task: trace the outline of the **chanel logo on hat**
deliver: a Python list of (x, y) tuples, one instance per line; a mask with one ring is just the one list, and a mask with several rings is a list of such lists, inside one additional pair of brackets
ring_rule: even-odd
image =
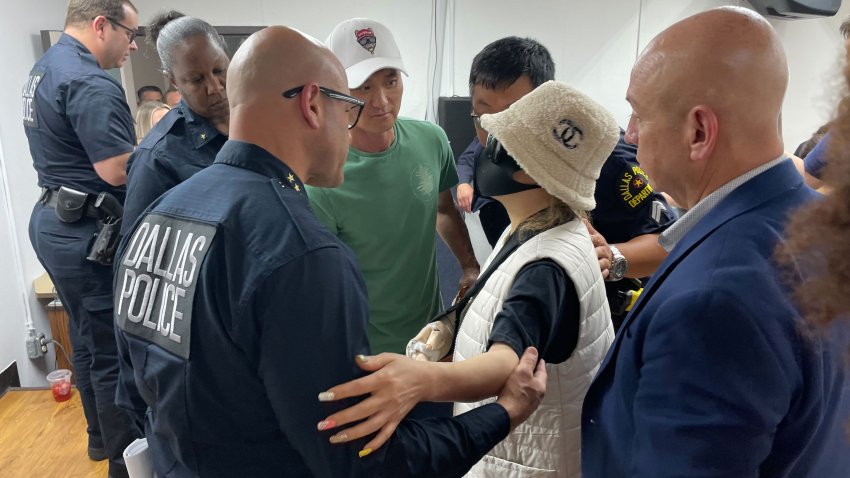
[(355, 30), (355, 34), (357, 41), (363, 48), (367, 50), (373, 55), (377, 42), (376, 37), (372, 28), (364, 28), (366, 29)]
[(568, 149), (576, 149), (583, 139), (583, 131), (572, 121), (568, 119), (563, 119), (559, 122), (557, 127), (553, 128), (552, 133), (555, 139), (559, 141)]

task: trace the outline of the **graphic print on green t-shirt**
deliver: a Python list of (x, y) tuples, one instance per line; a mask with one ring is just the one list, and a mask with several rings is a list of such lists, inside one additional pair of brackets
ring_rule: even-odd
[(445, 133), (436, 125), (423, 121), (401, 118), (395, 124), (395, 140), (388, 150), (380, 153), (367, 153), (351, 148), (344, 169), (344, 182), (340, 187), (331, 189), (307, 187), (307, 192), (314, 210), (321, 221), (354, 251), (367, 286), (370, 310), (369, 338), (373, 353), (388, 352), (403, 353), (407, 343), (432, 318), (442, 310), (436, 263), (435, 235), (438, 194), (457, 184), (457, 176), (454, 161)]

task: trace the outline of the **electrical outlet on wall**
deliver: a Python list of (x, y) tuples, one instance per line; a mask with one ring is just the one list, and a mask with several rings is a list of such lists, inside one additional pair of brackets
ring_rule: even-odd
[(45, 355), (48, 349), (45, 334), (40, 332), (31, 331), (29, 336), (26, 339), (26, 347), (29, 358), (34, 359)]

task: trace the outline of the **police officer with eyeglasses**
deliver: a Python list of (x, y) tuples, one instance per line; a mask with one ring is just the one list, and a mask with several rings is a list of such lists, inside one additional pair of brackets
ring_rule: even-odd
[(73, 347), (72, 361), (88, 428), (88, 455), (93, 460), (109, 459), (109, 476), (114, 477), (128, 476), (121, 453), (141, 433), (126, 412), (115, 405), (118, 364), (112, 313), (112, 255), (117, 244), (125, 192), (125, 164), (136, 142), (133, 121), (122, 85), (103, 70), (121, 67), (131, 52), (138, 50), (135, 42), (138, 12), (130, 0), (70, 0), (63, 35), (33, 67), (23, 89), (23, 123), (42, 193), (32, 212), (29, 229), (31, 242), (38, 258), (50, 276), (70, 318), (69, 328)]

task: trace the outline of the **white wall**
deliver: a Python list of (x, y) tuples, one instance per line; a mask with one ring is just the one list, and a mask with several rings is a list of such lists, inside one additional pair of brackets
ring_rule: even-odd
[[(550, 0), (530, 2), (528, 11), (516, 12), (516, 2), (509, 0), (464, 0), (455, 3), (454, 93), (463, 96), (468, 94), (468, 76), (473, 57), (486, 45), (495, 40), (510, 35), (533, 38), (546, 46), (552, 55), (556, 65), (556, 79), (566, 82), (587, 93), (612, 111), (618, 120), (625, 123), (629, 109), (624, 99), (631, 67), (635, 57), (635, 47), (638, 36), (638, 17), (640, 2), (617, 0), (577, 1)], [(491, 12), (501, 12), (506, 14), (496, 15)]]
[(846, 89), (844, 79), (842, 74), (845, 52), (843, 39), (838, 31), (842, 21), (850, 16), (850, 1), (845, 0), (839, 12), (835, 17), (801, 22), (771, 21), (783, 40), (787, 53), (790, 70), (789, 87), (785, 99), (783, 113), (783, 131), (786, 142), (786, 149), (793, 151), (798, 144), (808, 139), (816, 129), (833, 117), (839, 100), (845, 96)]
[[(487, 43), (507, 35), (530, 36), (545, 44), (556, 61), (556, 78), (569, 83), (590, 94), (613, 112), (624, 125), (630, 110), (624, 99), (630, 69), (637, 55), (655, 35), (675, 21), (712, 7), (724, 5), (750, 6), (746, 0), (535, 0), (519, 10), (517, 0), (393, 0), (357, 1), (327, 0), (308, 3), (274, 0), (241, 0), (237, 9), (230, 2), (194, 0), (146, 0), (140, 17), (146, 22), (158, 10), (172, 8), (200, 17), (215, 25), (261, 25), (284, 24), (292, 26), (323, 40), (336, 23), (350, 17), (365, 16), (384, 22), (393, 30), (403, 55), (410, 77), (406, 79), (402, 114), (422, 118), (426, 115), (429, 46), (434, 44), (433, 10), (447, 3), (449, 14), (446, 37), (437, 39), (448, 44), (444, 56), (441, 95), (468, 95), (467, 79), (472, 58)], [(788, 56), (791, 75), (785, 106), (784, 132), (788, 149), (792, 150), (830, 117), (840, 95), (840, 60), (843, 54), (843, 43), (838, 30), (841, 21), (850, 14), (850, 2), (845, 1), (841, 11), (833, 18), (798, 21), (771, 20), (784, 42)]]
[(140, 15), (143, 23), (149, 21), (157, 11), (176, 9), (188, 15), (195, 16), (215, 25), (246, 26), (264, 25), (284, 25), (295, 28), (324, 41), (335, 25), (346, 19), (354, 17), (367, 17), (384, 23), (391, 29), (404, 56), (405, 65), (410, 78), (406, 80), (402, 114), (424, 118), (426, 105), (427, 47), (430, 38), (432, 10), (431, 2), (420, 0), (321, 0), (309, 2), (300, 2), (280, 0), (241, 0), (237, 2), (194, 0), (145, 0)]
[(0, 190), (0, 252), (0, 323), (0, 372), (13, 362), (17, 362), (23, 385), (44, 384), (44, 372), (53, 366), (53, 356), (32, 361), (28, 358), (25, 349), (26, 325), (28, 314), (38, 330), (49, 334), (49, 327), (44, 309), (34, 298), (31, 284), (33, 279), (43, 273), (30, 245), (28, 237), (28, 225), (30, 213), (39, 193), (22, 124), (21, 88), (33, 64), (42, 53), (40, 29), (62, 29), (66, 0), (40, 0), (36, 2), (2, 2), (3, 14), (0, 20), (0, 45), (3, 45), (2, 54), (3, 73), (0, 77), (0, 145)]
[[(146, 0), (137, 2), (143, 24), (158, 10), (172, 8), (203, 18), (213, 24), (238, 26), (287, 24), (323, 40), (335, 24), (349, 17), (366, 16), (384, 22), (394, 31), (411, 77), (406, 78), (402, 115), (425, 118), (429, 78), (440, 85), (441, 95), (466, 95), (468, 71), (473, 56), (486, 44), (505, 35), (532, 36), (550, 48), (557, 65), (556, 78), (572, 83), (608, 107), (624, 125), (630, 110), (624, 100), (629, 72), (637, 54), (653, 36), (673, 22), (700, 11), (719, 5), (748, 5), (747, 1), (688, 0), (538, 0), (520, 3), (515, 0), (331, 0), (304, 2), (277, 0)], [(27, 2), (4, 1), (0, 29), (4, 73), (0, 79), (0, 163), (0, 251), (0, 305), (0, 371), (16, 360), (24, 385), (40, 384), (45, 361), (29, 361), (23, 348), (28, 313), (38, 330), (49, 330), (42, 306), (32, 299), (31, 281), (42, 272), (28, 242), (27, 229), (30, 211), (38, 193), (20, 117), (20, 89), (31, 66), (41, 52), (39, 34), (40, 29), (61, 29), (66, 0), (34, 0)], [(772, 21), (786, 45), (791, 75), (783, 122), (787, 148), (792, 149), (831, 116), (840, 91), (842, 41), (837, 27), (850, 13), (850, 1), (835, 18), (789, 22)], [(439, 72), (429, 72), (430, 47), (439, 41), (446, 46)], [(447, 12), (446, 36), (434, 36), (436, 11)]]
[[(454, 2), (454, 57), (449, 59), (453, 76), (443, 93), (467, 95), (469, 67), (475, 54), (489, 42), (508, 35), (529, 36), (539, 41), (549, 49), (556, 63), (556, 79), (567, 82), (588, 93), (614, 113), (624, 127), (631, 110), (624, 99), (631, 67), (637, 55), (651, 39), (671, 24), (688, 16), (717, 6), (730, 5), (751, 7), (748, 1), (694, 0), (690, 1), (674, 0), (541, 0), (531, 3), (522, 11), (518, 11), (516, 0), (464, 0)], [(791, 75), (784, 108), (783, 126), (787, 149), (793, 150), (831, 116), (842, 91), (843, 40), (838, 30), (842, 20), (850, 16), (850, 1), (845, 1), (839, 14), (831, 18), (796, 21), (770, 20), (782, 39), (786, 49)]]
[[(792, 151), (833, 115), (835, 106), (844, 93), (842, 73), (844, 51), (843, 42), (839, 29), (840, 23), (850, 15), (850, 1), (845, 0), (838, 14), (830, 18), (790, 21), (775, 19), (769, 19), (782, 40), (787, 54), (790, 76), (783, 112), (783, 131), (786, 149)], [(749, 1), (732, 1), (704, 0), (686, 2), (679, 0), (642, 0), (643, 7), (640, 48), (645, 47), (649, 40), (673, 22), (708, 8), (723, 5), (739, 5), (749, 7)]]

